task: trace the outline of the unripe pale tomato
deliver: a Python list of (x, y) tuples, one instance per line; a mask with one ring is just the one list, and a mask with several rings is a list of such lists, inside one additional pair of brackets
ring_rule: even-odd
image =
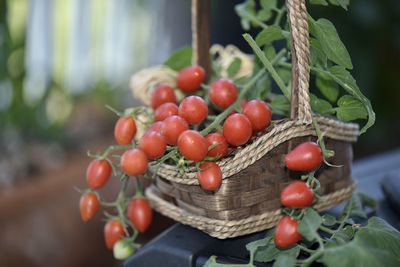
[(212, 83), (208, 94), (209, 97), (211, 102), (216, 106), (224, 109), (228, 107), (234, 103), (237, 100), (238, 92), (236, 85), (230, 80), (228, 79), (221, 79)]
[(311, 205), (314, 199), (314, 194), (313, 192), (307, 184), (306, 182), (302, 181), (296, 181), (291, 183), (282, 190), (280, 197), (281, 204), (286, 207), (293, 208), (303, 208), (307, 207)]
[(174, 90), (170, 86), (166, 85), (158, 85), (155, 89), (152, 94), (151, 103), (152, 108), (155, 109), (159, 107), (161, 105), (165, 103), (172, 103), (176, 104), (177, 102), (176, 96)]
[(298, 229), (299, 222), (289, 216), (283, 216), (279, 221), (277, 225), (276, 225), (274, 241), (275, 241), (275, 245), (279, 248), (283, 249), (288, 248), (292, 246), (302, 239), (302, 235), (298, 232), (297, 228)]
[(205, 78), (205, 72), (203, 68), (199, 66), (191, 66), (183, 69), (178, 73), (177, 80), (177, 85), (179, 89), (185, 93), (193, 93), (197, 91), (200, 87)]
[(138, 231), (141, 233), (145, 232), (149, 227), (152, 221), (153, 216), (153, 212), (149, 203), (146, 198), (142, 197), (136, 197), (138, 198), (133, 198), (129, 203), (127, 210), (127, 214), (128, 218)]
[(118, 144), (122, 145), (126, 145), (131, 143), (137, 131), (135, 120), (130, 116), (125, 116), (127, 117), (120, 117), (117, 121), (114, 130), (114, 136)]
[(113, 249), (113, 254), (115, 259), (120, 260), (124, 260), (126, 259), (135, 252), (135, 248), (132, 243), (132, 241), (129, 241), (125, 239), (121, 239), (123, 240), (119, 240), (114, 244)]
[(193, 130), (186, 130), (179, 136), (178, 141), (178, 147), (179, 151), (186, 159), (191, 160), (198, 162), (204, 159), (207, 154), (208, 150), (208, 147), (206, 139), (198, 132)]
[(319, 145), (314, 142), (304, 142), (296, 147), (285, 156), (285, 164), (288, 169), (293, 171), (308, 172), (316, 170), (321, 164), (323, 160), (323, 156), (322, 151)]
[(96, 194), (92, 192), (89, 192), (81, 196), (80, 201), (80, 205), (79, 203), (81, 217), (84, 222), (85, 222), (93, 218), (99, 209), (100, 207), (100, 203), (98, 198)]
[(88, 186), (93, 189), (98, 189), (104, 186), (110, 178), (112, 170), (110, 163), (106, 160), (93, 159), (90, 163), (87, 168), (86, 173), (86, 178)]
[(251, 123), (254, 132), (258, 132), (262, 131), (269, 125), (271, 121), (272, 113), (270, 109), (267, 104), (263, 101), (256, 99), (257, 100), (252, 100), (246, 103), (244, 106), (242, 113), (247, 116)]
[(131, 176), (136, 176), (144, 174), (147, 169), (148, 164), (148, 160), (146, 155), (142, 150), (138, 149), (131, 149), (126, 151), (122, 154), (122, 156), (120, 162), (121, 167), (123, 172)]
[(228, 143), (234, 146), (239, 146), (247, 143), (250, 138), (252, 134), (252, 127), (250, 122), (248, 118), (242, 114), (236, 113), (229, 116), (225, 121), (223, 125), (223, 134), (225, 138)]
[(178, 115), (178, 106), (174, 103), (164, 103), (157, 108), (154, 113), (154, 117), (155, 121), (162, 121), (168, 117), (172, 116), (173, 115)]
[(201, 123), (207, 116), (208, 114), (208, 107), (205, 101), (201, 97), (197, 96), (189, 96), (184, 99), (183, 100), (179, 106), (179, 116), (180, 116), (186, 120), (189, 124), (193, 125)]
[(221, 186), (222, 182), (222, 173), (220, 167), (214, 162), (205, 162), (199, 166), (199, 170), (200, 169), (197, 173), (197, 177), (202, 188), (205, 190), (215, 191), (216, 190)]
[(163, 121), (163, 124), (161, 130), (162, 135), (165, 137), (167, 143), (171, 145), (176, 145), (177, 143), (178, 138), (182, 132), (186, 131), (189, 128), (187, 122), (182, 118), (178, 116), (171, 116), (169, 117)]

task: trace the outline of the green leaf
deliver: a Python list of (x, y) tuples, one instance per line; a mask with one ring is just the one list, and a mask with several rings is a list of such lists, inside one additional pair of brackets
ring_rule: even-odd
[(322, 49), (328, 58), (339, 65), (344, 67), (348, 69), (352, 69), (353, 67), (350, 56), (346, 48), (340, 39), (335, 27), (329, 20), (322, 18), (315, 22), (311, 17), (310, 19), (310, 31), (316, 38), (320, 42)]
[(235, 76), (240, 69), (242, 63), (241, 59), (236, 57), (233, 60), (230, 64), (227, 69), (228, 76), (231, 77)]
[(363, 218), (367, 218), (367, 216), (364, 210), (364, 208), (362, 204), (362, 202), (359, 195), (357, 194), (353, 194), (351, 198), (346, 205), (341, 215), (342, 218), (346, 213), (350, 213), (350, 215), (357, 216)]
[(330, 69), (330, 74), (333, 79), (343, 88), (350, 94), (362, 102), (367, 110), (368, 114), (368, 120), (360, 132), (362, 134), (375, 123), (375, 114), (373, 110), (370, 101), (362, 93), (356, 83), (356, 82), (349, 72), (344, 68), (339, 66), (335, 66)]
[(263, 51), (264, 49), (264, 53), (265, 55), (268, 59), (272, 59), (276, 56), (276, 52), (275, 49), (273, 45), (265, 45)]
[(347, 10), (347, 6), (349, 5), (350, 0), (329, 0), (329, 2), (333, 5), (340, 6), (344, 9)]
[(327, 6), (328, 4), (329, 3), (325, 0), (310, 0), (310, 4), (319, 5)]
[(311, 61), (312, 65), (316, 65), (325, 66), (327, 65), (327, 57), (324, 52), (322, 48), (321, 44), (318, 40), (314, 38), (310, 38), (310, 45), (311, 57)]
[(326, 97), (329, 101), (333, 103), (336, 102), (339, 94), (339, 89), (338, 84), (333, 81), (330, 77), (326, 75), (321, 74), (316, 76), (316, 85), (324, 97)]
[(278, 26), (270, 26), (270, 27), (263, 29), (257, 36), (255, 40), (256, 40), (256, 42), (259, 46), (268, 45), (277, 40), (285, 39), (285, 38), (280, 27)]
[(267, 10), (263, 9), (259, 11), (258, 11), (257, 15), (257, 19), (261, 20), (262, 21), (266, 21), (270, 19), (272, 15), (272, 11), (271, 10)]
[(310, 94), (310, 102), (312, 110), (317, 113), (322, 114), (334, 114), (335, 112), (335, 111), (332, 106), (328, 101), (319, 98), (313, 94)]
[(164, 63), (164, 65), (165, 65), (176, 71), (180, 71), (182, 69), (191, 65), (192, 55), (192, 48), (190, 47), (184, 47), (174, 52)]
[(244, 30), (249, 30), (251, 25), (252, 17), (256, 17), (256, 4), (254, 0), (248, 0), (240, 4), (236, 5), (235, 8), (236, 13), (241, 17), (241, 24)]
[(277, 7), (277, 0), (261, 0), (260, 3), (262, 8), (268, 10), (273, 9)]
[(311, 208), (307, 208), (303, 217), (298, 227), (298, 231), (300, 232), (303, 237), (309, 241), (311, 241), (315, 240), (318, 235), (317, 229), (321, 226), (322, 222), (322, 218), (315, 210)]
[(336, 218), (333, 216), (329, 214), (324, 214), (322, 217), (322, 224), (329, 227), (334, 226), (337, 222)]
[(283, 255), (279, 255), (276, 260), (272, 266), (273, 267), (294, 267), (296, 262), (296, 257), (293, 257), (289, 255), (281, 254)]
[(267, 246), (270, 241), (272, 238), (273, 237), (269, 235), (265, 237), (265, 238), (254, 241), (250, 243), (246, 244), (246, 249), (252, 254), (254, 254), (259, 247)]
[(271, 90), (271, 83), (269, 75), (263, 75), (256, 83), (254, 89), (251, 90), (249, 95), (248, 99), (256, 99), (256, 98), (264, 100), (267, 98)]
[(254, 260), (258, 262), (264, 262), (262, 263), (270, 262), (276, 259), (281, 255), (286, 255), (295, 258), (299, 255), (300, 251), (300, 247), (299, 246), (295, 246), (291, 248), (287, 249), (278, 249), (273, 242), (270, 242), (268, 246), (261, 247), (260, 246), (255, 255)]
[(273, 112), (275, 114), (287, 116), (289, 114), (290, 108), (290, 103), (286, 97), (282, 95), (276, 95), (272, 97), (271, 98), (271, 102), (269, 105)]
[(366, 109), (361, 101), (350, 95), (343, 95), (338, 101), (337, 115), (338, 119), (342, 120), (343, 121), (350, 121), (358, 119), (365, 119), (369, 116)]
[(360, 229), (355, 235), (354, 239), (348, 243), (340, 246), (326, 248), (320, 261), (328, 267), (337, 267), (339, 263), (341, 267), (375, 267), (379, 266), (392, 267), (400, 266), (400, 233), (380, 218), (372, 217), (368, 222), (367, 226)]
[(365, 207), (376, 208), (377, 204), (377, 201), (373, 198), (363, 193), (359, 192), (360, 193), (357, 193), (360, 199), (362, 205), (365, 209)]

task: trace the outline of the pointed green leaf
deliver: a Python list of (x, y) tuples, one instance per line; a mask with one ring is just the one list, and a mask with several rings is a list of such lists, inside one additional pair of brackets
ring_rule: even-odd
[(365, 119), (369, 116), (368, 115), (367, 111), (362, 102), (350, 95), (343, 95), (338, 101), (338, 107), (336, 110), (338, 119), (344, 121), (350, 121), (358, 119)]
[(185, 67), (189, 66), (191, 65), (192, 55), (192, 48), (190, 47), (184, 47), (174, 52), (164, 63), (164, 65), (165, 65), (172, 69), (176, 71), (179, 71)]
[(273, 267), (294, 267), (296, 262), (296, 257), (290, 256), (292, 255), (283, 254), (281, 255), (279, 255), (276, 260), (272, 266)]
[(276, 95), (272, 97), (271, 98), (271, 103), (269, 103), (269, 105), (272, 110), (272, 111), (274, 114), (283, 115), (285, 116), (289, 114), (290, 108), (290, 103), (286, 97), (282, 95)]
[(322, 217), (322, 224), (329, 227), (334, 226), (337, 222), (336, 218), (333, 216), (329, 214), (324, 214)]
[(277, 0), (261, 0), (260, 3), (262, 8), (265, 9), (269, 10), (277, 7)]
[(332, 106), (328, 101), (319, 98), (313, 94), (310, 94), (310, 102), (312, 110), (317, 113), (322, 114), (334, 114), (335, 112), (335, 111)]
[(257, 44), (260, 46), (262, 46), (266, 44), (270, 44), (274, 41), (283, 39), (285, 38), (280, 27), (276, 26), (271, 26), (269, 27), (264, 29), (257, 35), (256, 40), (255, 38)]
[(231, 77), (235, 76), (240, 69), (242, 63), (241, 59), (236, 57), (237, 58), (234, 58), (230, 64), (227, 69), (228, 76)]
[(316, 85), (324, 97), (326, 97), (329, 101), (333, 103), (336, 102), (339, 94), (339, 89), (338, 84), (333, 81), (333, 79), (326, 75), (320, 74), (322, 75), (317, 75), (316, 80)]
[(322, 218), (315, 210), (311, 208), (307, 208), (307, 209), (298, 227), (298, 230), (304, 238), (310, 241), (313, 241), (318, 235), (317, 229), (321, 226), (322, 222)]
[(310, 0), (310, 4), (319, 5), (327, 6), (328, 4), (329, 3), (325, 0)]
[(312, 65), (316, 65), (325, 66), (327, 65), (327, 57), (322, 49), (322, 47), (320, 43), (317, 39), (313, 38), (310, 38), (310, 45), (311, 59)]
[(347, 8), (349, 4), (350, 0), (329, 0), (329, 2), (333, 5), (340, 6), (344, 9), (347, 10)]

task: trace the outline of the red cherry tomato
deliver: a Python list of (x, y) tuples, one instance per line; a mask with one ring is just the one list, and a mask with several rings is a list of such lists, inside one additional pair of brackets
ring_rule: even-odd
[(87, 168), (86, 173), (86, 178), (88, 186), (93, 189), (98, 189), (102, 187), (106, 184), (110, 177), (112, 170), (110, 163), (106, 160), (93, 159), (90, 163)]
[(178, 107), (176, 104), (172, 103), (164, 103), (157, 108), (154, 113), (154, 117), (155, 121), (162, 121), (168, 117), (174, 115), (178, 115)]
[(270, 124), (272, 115), (271, 111), (267, 104), (263, 101), (256, 99), (258, 100), (252, 100), (245, 104), (244, 108), (242, 113), (247, 116), (251, 123), (254, 132), (258, 132), (262, 131)]
[(147, 157), (145, 153), (139, 149), (131, 149), (126, 151), (122, 154), (122, 156), (120, 162), (121, 167), (123, 171), (127, 174), (131, 176), (137, 176), (142, 174), (147, 170), (148, 162)]
[(200, 170), (197, 172), (197, 176), (200, 184), (203, 189), (206, 190), (214, 191), (218, 189), (221, 185), (222, 183), (222, 173), (220, 167), (214, 162), (205, 162), (199, 166)]
[(111, 220), (107, 222), (104, 228), (104, 234), (106, 245), (109, 250), (111, 250), (116, 242), (126, 236), (123, 225), (122, 224), (119, 220), (115, 219), (116, 220)]
[(274, 242), (275, 240), (275, 245), (279, 248), (284, 249), (292, 246), (301, 240), (302, 236), (300, 234), (297, 229), (298, 229), (299, 222), (293, 219), (293, 218), (289, 216), (285, 216), (281, 218), (276, 226), (275, 233)]
[(189, 124), (193, 125), (198, 124), (204, 120), (208, 114), (208, 107), (206, 103), (201, 97), (197, 96), (188, 96), (183, 100), (179, 106), (179, 116), (180, 116), (186, 120)]
[(229, 116), (225, 121), (223, 125), (223, 134), (227, 142), (233, 146), (237, 146), (245, 144), (250, 138), (252, 134), (252, 128), (251, 124), (249, 120), (245, 115), (236, 113)]
[(154, 123), (153, 123), (149, 129), (147, 130), (150, 131), (155, 131), (161, 133), (161, 130), (163, 122), (162, 121), (158, 121)]
[(99, 209), (100, 207), (100, 203), (98, 198), (96, 194), (92, 192), (89, 192), (81, 196), (80, 201), (80, 205), (79, 203), (81, 217), (84, 222), (85, 222), (93, 218)]
[(199, 66), (191, 66), (183, 69), (178, 73), (177, 80), (177, 86), (185, 93), (193, 93), (198, 90), (202, 82), (204, 81), (205, 77), (205, 72), (203, 68)]
[(188, 125), (186, 121), (182, 118), (178, 116), (171, 116), (169, 117), (163, 121), (163, 124), (161, 130), (162, 135), (165, 137), (167, 143), (171, 145), (176, 145), (177, 143), (178, 138), (182, 132), (186, 131), (188, 129)]
[(208, 95), (212, 103), (216, 106), (224, 109), (228, 107), (233, 104), (236, 100), (238, 95), (238, 91), (236, 86), (235, 85), (231, 80), (227, 79), (221, 79), (212, 83), (209, 91)]
[(280, 197), (281, 204), (286, 207), (293, 208), (303, 208), (307, 207), (311, 205), (314, 199), (314, 194), (305, 181), (296, 181), (291, 183), (282, 190)]
[(183, 156), (189, 160), (194, 160), (192, 161), (198, 162), (204, 159), (207, 154), (208, 150), (208, 147), (206, 139), (198, 132), (193, 130), (186, 130), (179, 136), (178, 141), (178, 147), (179, 151)]
[(215, 147), (209, 150), (207, 154), (207, 156), (212, 157), (221, 158), (227, 155), (228, 153), (228, 143), (227, 143), (225, 138), (222, 134), (218, 133), (212, 133), (208, 135), (207, 134), (206, 138), (208, 146), (209, 149), (211, 146), (215, 146)]
[(147, 199), (143, 197), (138, 197), (140, 198), (133, 198), (130, 202), (127, 209), (127, 215), (132, 224), (135, 226), (136, 230), (137, 230), (141, 233), (145, 232), (149, 227), (152, 221), (153, 216), (153, 212)]
[(177, 101), (173, 88), (167, 85), (160, 85), (155, 88), (155, 89), (152, 94), (151, 103), (152, 108), (155, 109), (161, 105), (165, 103), (177, 103)]
[(319, 145), (314, 142), (304, 142), (296, 147), (285, 156), (285, 164), (287, 168), (293, 171), (308, 172), (315, 170), (319, 167), (323, 160), (323, 156), (322, 151)]
[(153, 131), (147, 131), (141, 138), (139, 142), (139, 149), (143, 151), (146, 155), (148, 159), (153, 160), (157, 159), (162, 156), (163, 156), (166, 150), (167, 145), (165, 139), (159, 132)]
[(128, 117), (120, 117), (117, 121), (114, 130), (114, 136), (118, 144), (123, 145), (125, 145), (130, 144), (135, 136), (137, 130), (135, 120), (130, 116), (126, 116)]

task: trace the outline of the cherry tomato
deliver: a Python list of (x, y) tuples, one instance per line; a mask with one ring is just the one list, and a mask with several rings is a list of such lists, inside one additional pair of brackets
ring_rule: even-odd
[(151, 103), (152, 108), (155, 109), (161, 105), (165, 103), (177, 103), (177, 100), (174, 91), (170, 86), (166, 85), (160, 85), (155, 88), (155, 89), (152, 94)]
[(166, 150), (167, 145), (164, 137), (158, 132), (150, 130), (151, 131), (146, 132), (141, 138), (139, 142), (139, 149), (143, 151), (146, 155), (148, 159), (153, 160), (157, 159), (162, 156), (163, 156)]
[(207, 154), (207, 156), (212, 157), (221, 158), (227, 155), (228, 153), (228, 143), (227, 143), (225, 138), (222, 134), (218, 133), (212, 133), (208, 135), (207, 134), (206, 138), (208, 146), (209, 149), (211, 146), (215, 146), (215, 147), (209, 150)]
[(203, 68), (199, 66), (191, 66), (183, 69), (178, 73), (177, 80), (177, 86), (185, 93), (193, 93), (198, 90), (202, 82), (204, 81), (205, 77), (205, 72)]
[(179, 136), (178, 141), (178, 147), (179, 151), (183, 156), (189, 160), (194, 160), (192, 161), (198, 162), (204, 159), (207, 154), (208, 150), (208, 147), (206, 139), (198, 132), (193, 130), (186, 130)]
[(250, 138), (252, 134), (252, 128), (251, 124), (249, 120), (245, 115), (236, 113), (229, 116), (225, 121), (223, 125), (223, 134), (227, 142), (233, 146), (237, 146), (245, 144)]
[(93, 189), (98, 189), (102, 187), (106, 184), (110, 177), (112, 170), (110, 163), (106, 160), (93, 159), (90, 163), (87, 168), (86, 173), (86, 178), (88, 186)]
[(293, 171), (308, 172), (315, 170), (319, 167), (323, 160), (323, 156), (322, 151), (319, 145), (314, 142), (304, 142), (296, 147), (285, 156), (285, 164), (287, 168)]
[(220, 167), (214, 162), (205, 162), (199, 166), (200, 170), (197, 172), (197, 176), (200, 184), (203, 189), (206, 190), (214, 191), (218, 189), (221, 185), (222, 183), (222, 173)]
[(163, 121), (163, 124), (161, 130), (162, 135), (165, 137), (167, 143), (171, 145), (176, 145), (177, 143), (178, 138), (182, 132), (186, 131), (188, 129), (188, 125), (186, 121), (182, 118), (178, 116), (171, 116), (169, 117)]
[(126, 151), (122, 154), (122, 156), (120, 162), (121, 167), (123, 171), (127, 174), (131, 176), (137, 176), (142, 174), (147, 170), (148, 162), (146, 154), (143, 151), (139, 149), (131, 149)]
[(277, 225), (276, 225), (274, 241), (275, 241), (275, 245), (279, 248), (284, 249), (290, 247), (300, 241), (302, 237), (298, 231), (297, 229), (298, 229), (299, 222), (289, 216), (283, 216), (279, 221)]
[(201, 97), (197, 96), (187, 96), (181, 103), (179, 107), (179, 116), (180, 116), (186, 120), (189, 124), (193, 125), (197, 124), (201, 122), (205, 119), (208, 114), (208, 107), (206, 103)]
[(270, 124), (272, 115), (271, 111), (267, 104), (263, 101), (256, 99), (257, 100), (252, 100), (245, 104), (244, 108), (242, 113), (247, 116), (251, 123), (254, 132), (258, 132), (262, 131)]
[(80, 205), (79, 203), (81, 217), (84, 222), (85, 222), (93, 218), (99, 209), (100, 207), (100, 203), (98, 198), (96, 194), (92, 192), (89, 192), (81, 196), (80, 201)]
[(176, 104), (172, 103), (164, 103), (157, 108), (154, 113), (154, 117), (155, 121), (162, 121), (168, 117), (174, 115), (178, 115), (178, 107)]
[(121, 117), (118, 119), (114, 129), (114, 136), (118, 144), (123, 145), (125, 145), (130, 144), (135, 136), (137, 130), (135, 120), (130, 116), (126, 116), (128, 117)]
[(113, 249), (113, 254), (115, 259), (120, 260), (124, 260), (126, 259), (135, 252), (135, 248), (131, 241), (130, 241), (126, 239), (121, 239), (123, 240), (119, 240), (114, 244)]
[(236, 100), (238, 95), (238, 91), (236, 86), (235, 85), (231, 80), (227, 79), (221, 79), (212, 83), (208, 94), (209, 97), (211, 102), (216, 106), (222, 108), (226, 108), (233, 104)]
[(139, 198), (133, 198), (130, 202), (127, 209), (127, 215), (132, 224), (135, 226), (136, 230), (137, 230), (141, 233), (145, 232), (149, 227), (152, 221), (153, 216), (153, 212), (149, 203), (146, 198), (142, 197), (137, 197)]
[(293, 208), (303, 208), (307, 207), (311, 205), (314, 199), (314, 194), (305, 181), (296, 181), (291, 183), (282, 190), (280, 197), (281, 204), (286, 207)]
[(153, 123), (148, 130), (149, 131), (155, 131), (161, 133), (161, 130), (163, 122), (162, 121), (158, 121), (154, 123)]
[(122, 223), (117, 219), (113, 220), (111, 220), (107, 222), (104, 228), (104, 235), (107, 248), (111, 250), (116, 242), (126, 236)]

